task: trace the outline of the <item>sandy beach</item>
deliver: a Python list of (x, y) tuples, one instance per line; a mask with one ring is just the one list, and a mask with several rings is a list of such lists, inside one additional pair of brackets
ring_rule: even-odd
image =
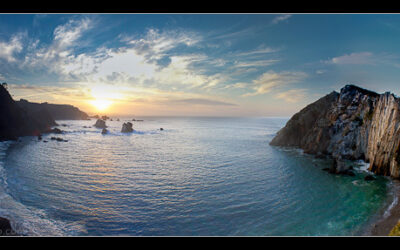
[(394, 180), (394, 185), (393, 190), (395, 197), (394, 199), (388, 208), (381, 214), (381, 218), (376, 221), (372, 226), (372, 227), (367, 233), (367, 235), (372, 236), (388, 236), (393, 227), (399, 222), (400, 218), (400, 181), (396, 180)]

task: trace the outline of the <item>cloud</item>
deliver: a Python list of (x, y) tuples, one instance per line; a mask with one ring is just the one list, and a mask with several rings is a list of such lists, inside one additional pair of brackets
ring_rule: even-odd
[[(20, 45), (26, 52), (25, 56), (19, 60), (18, 67), (21, 72), (27, 72), (27, 75), (35, 76), (35, 80), (28, 79), (30, 82), (51, 83), (59, 86), (78, 85), (85, 88), (85, 99), (95, 95), (90, 91), (99, 86), (103, 86), (108, 99), (115, 95), (115, 100), (125, 101), (129, 98), (170, 98), (180, 104), (231, 106), (236, 104), (217, 100), (209, 97), (212, 90), (242, 89), (240, 91), (255, 91), (248, 96), (266, 93), (273, 89), (277, 88), (277, 84), (294, 82), (300, 76), (293, 72), (283, 72), (277, 73), (269, 71), (253, 81), (246, 84), (244, 78), (280, 61), (276, 56), (271, 54), (279, 51), (262, 44), (247, 50), (235, 51), (231, 53), (221, 53), (221, 47), (210, 48), (204, 46), (207, 42), (202, 34), (182, 29), (167, 30), (149, 29), (145, 32), (129, 36), (125, 34), (116, 36), (118, 47), (108, 47), (108, 43), (98, 44), (90, 50), (83, 46), (90, 38), (88, 34), (96, 35), (96, 24), (92, 18), (82, 17), (71, 19), (58, 26), (50, 33), (53, 37), (46, 43), (35, 38), (27, 39), (28, 43), (23, 46), (22, 42), (13, 44)], [(282, 79), (272, 79), (274, 74), (278, 74)], [(43, 97), (48, 92), (38, 90)], [(18, 89), (27, 93), (29, 89)], [(171, 92), (179, 94), (173, 96)], [(234, 33), (238, 35), (243, 33)]]
[(270, 59), (268, 60), (262, 60), (254, 61), (240, 62), (236, 62), (234, 66), (235, 67), (239, 68), (242, 67), (264, 67), (272, 65), (280, 61), (276, 59)]
[(339, 65), (352, 64), (354, 65), (359, 64), (359, 65), (364, 64), (375, 64), (375, 59), (374, 55), (370, 52), (358, 52), (360, 53), (355, 53), (347, 54), (337, 57), (332, 58), (331, 60), (327, 61), (327, 63), (330, 63)]
[(214, 100), (203, 98), (187, 98), (189, 99), (172, 100), (168, 102), (179, 104), (187, 105), (188, 104), (195, 105), (199, 105), (218, 106), (237, 106), (237, 104), (226, 102)]
[(302, 100), (306, 97), (306, 90), (304, 89), (292, 89), (287, 91), (279, 93), (276, 96), (276, 98), (284, 100), (287, 102), (292, 103), (296, 103)]
[(58, 26), (54, 31), (54, 41), (61, 47), (65, 47), (73, 45), (75, 41), (77, 41), (82, 35), (85, 31), (89, 30), (92, 26), (92, 20), (88, 18), (84, 18), (80, 19), (73, 19), (69, 20), (66, 24)]
[(14, 62), (16, 61), (15, 54), (21, 52), (23, 48), (22, 43), (22, 34), (18, 34), (13, 36), (12, 36), (9, 41), (10, 42), (3, 42), (5, 41), (0, 42), (0, 58), (2, 58), (9, 62)]
[(278, 23), (289, 19), (292, 15), (286, 14), (285, 15), (281, 15), (274, 18), (272, 21), (273, 24), (277, 24)]
[(78, 42), (85, 32), (94, 27), (92, 20), (86, 17), (87, 18), (75, 19), (70, 19), (66, 24), (57, 26), (53, 33), (53, 39), (50, 45), (46, 46), (44, 45), (40, 46), (40, 40), (34, 40), (29, 46), (24, 60), (21, 64), (21, 67), (29, 68), (31, 70), (42, 70), (46, 72), (50, 71), (51, 73), (62, 74), (65, 66), (72, 62), (76, 58), (73, 54), (73, 49), (79, 46)]
[(307, 77), (307, 74), (303, 72), (295, 72), (285, 71), (278, 73), (274, 71), (268, 71), (263, 74), (256, 79), (252, 81), (253, 89), (255, 92), (246, 93), (244, 96), (251, 96), (269, 93), (271, 91), (293, 83), (299, 82), (303, 80)]
[(242, 57), (247, 56), (245, 57), (254, 56), (265, 56), (265, 54), (267, 54), (274, 53), (279, 51), (279, 49), (276, 49), (268, 47), (264, 45), (262, 45), (257, 48), (253, 50), (241, 52), (232, 53), (236, 57)]
[(243, 82), (240, 82), (236, 83), (227, 85), (224, 87), (225, 89), (229, 88), (236, 89), (243, 89), (248, 87), (249, 85), (249, 83)]

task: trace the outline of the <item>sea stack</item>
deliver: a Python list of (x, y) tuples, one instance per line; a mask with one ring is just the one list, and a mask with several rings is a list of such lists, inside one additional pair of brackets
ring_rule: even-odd
[(124, 123), (122, 126), (121, 132), (125, 133), (129, 132), (133, 132), (134, 131), (132, 127), (134, 125), (130, 122), (126, 122), (128, 123)]
[(105, 128), (107, 127), (105, 121), (101, 119), (97, 119), (96, 123), (93, 125), (97, 128)]
[(305, 153), (330, 156), (335, 159), (356, 160), (360, 159), (370, 163), (369, 170), (377, 174), (400, 178), (400, 115), (399, 111), (400, 105), (400, 99), (388, 92), (380, 94), (352, 85), (346, 85), (339, 93), (333, 92), (321, 98), (295, 114), (277, 134), (270, 143), (271, 145), (297, 147), (303, 149)]

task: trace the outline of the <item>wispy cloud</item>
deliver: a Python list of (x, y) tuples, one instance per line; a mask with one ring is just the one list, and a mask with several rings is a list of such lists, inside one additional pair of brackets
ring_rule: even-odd
[(81, 19), (73, 19), (69, 20), (66, 24), (58, 26), (54, 31), (54, 41), (61, 47), (65, 47), (73, 45), (75, 41), (76, 41), (81, 37), (83, 33), (92, 27), (92, 20), (88, 18), (83, 18)]
[(239, 67), (237, 68), (244, 67), (263, 67), (272, 65), (280, 61), (281, 60), (275, 59), (271, 59), (267, 60), (263, 60), (253, 61), (239, 62), (235, 63), (234, 67)]
[(269, 93), (273, 90), (286, 86), (286, 85), (302, 81), (307, 77), (306, 73), (298, 71), (293, 72), (289, 71), (278, 72), (272, 71), (268, 71), (263, 74), (256, 79), (252, 81), (253, 88), (254, 92), (250, 92), (243, 95), (244, 96), (252, 96)]
[(274, 18), (272, 21), (273, 24), (277, 24), (278, 23), (289, 19), (292, 15), (286, 14), (285, 15), (281, 15)]
[(70, 19), (66, 24), (57, 26), (53, 33), (53, 41), (48, 45), (40, 44), (39, 40), (34, 40), (30, 43), (24, 60), (19, 67), (23, 67), (31, 69), (48, 71), (59, 74), (63, 73), (64, 67), (76, 59), (72, 51), (77, 45), (79, 40), (85, 32), (94, 27), (91, 19), (87, 18), (81, 18), (79, 19)]
[(277, 94), (276, 97), (276, 98), (284, 100), (287, 102), (292, 103), (296, 103), (300, 101), (305, 99), (306, 95), (306, 89), (290, 89), (292, 90), (285, 91)]
[(221, 101), (203, 98), (187, 98), (189, 99), (171, 100), (168, 102), (172, 103), (186, 105), (190, 104), (193, 105), (198, 105), (217, 106), (236, 106), (238, 105), (233, 103)]
[(374, 64), (376, 59), (376, 57), (374, 57), (373, 53), (369, 52), (360, 52), (356, 53), (346, 54), (341, 56), (335, 57), (328, 61), (326, 62), (329, 63), (341, 65), (346, 64)]

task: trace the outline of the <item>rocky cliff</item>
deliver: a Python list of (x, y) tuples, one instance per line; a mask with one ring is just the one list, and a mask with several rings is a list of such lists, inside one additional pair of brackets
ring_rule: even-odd
[(35, 112), (38, 110), (45, 110), (50, 114), (53, 119), (58, 120), (85, 120), (89, 119), (89, 117), (86, 113), (71, 105), (54, 104), (44, 103), (38, 103), (28, 102), (27, 100), (21, 99), (22, 100), (16, 102), (18, 105), (29, 112)]
[(50, 115), (45, 109), (38, 109), (33, 112), (28, 112), (16, 104), (16, 103), (11, 97), (7, 90), (2, 86), (0, 86), (0, 141), (4, 140), (15, 139), (20, 136), (31, 135), (37, 135), (41, 133), (49, 130), (52, 126), (57, 125)]
[(400, 99), (388, 92), (381, 94), (366, 90), (353, 85), (346, 85), (339, 93), (333, 92), (312, 103), (293, 116), (287, 123), (285, 127), (280, 130), (270, 144), (276, 146), (289, 146), (298, 147), (311, 154), (331, 156), (335, 159), (364, 160), (370, 163), (370, 170), (378, 174), (400, 178), (400, 115), (399, 111)]

